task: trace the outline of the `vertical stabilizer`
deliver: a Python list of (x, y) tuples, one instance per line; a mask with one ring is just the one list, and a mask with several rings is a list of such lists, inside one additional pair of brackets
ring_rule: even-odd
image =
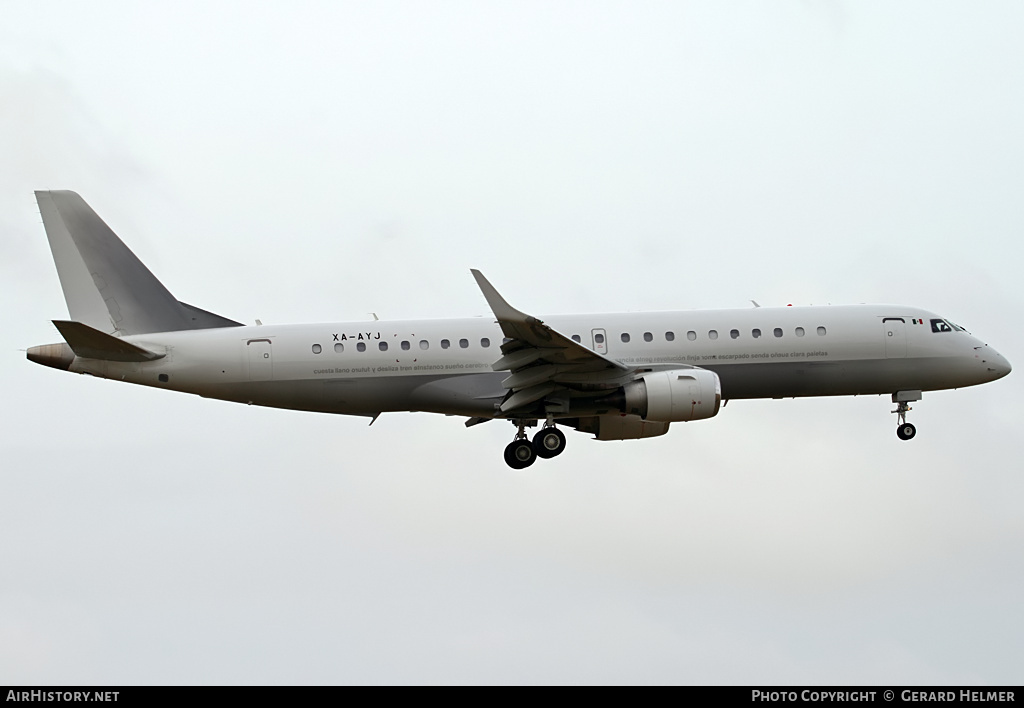
[(36, 197), (71, 318), (106, 333), (124, 335), (239, 325), (238, 323), (179, 302), (76, 192), (68, 191), (36, 191)]

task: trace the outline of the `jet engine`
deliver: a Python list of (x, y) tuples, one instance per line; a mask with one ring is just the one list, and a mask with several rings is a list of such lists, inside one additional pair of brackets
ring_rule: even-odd
[(721, 401), (721, 387), (719, 377), (714, 372), (704, 369), (695, 368), (652, 372), (625, 385), (616, 398), (622, 397), (618, 402), (622, 411), (628, 415), (636, 415), (646, 421), (677, 422), (705, 419), (713, 417), (719, 412)]

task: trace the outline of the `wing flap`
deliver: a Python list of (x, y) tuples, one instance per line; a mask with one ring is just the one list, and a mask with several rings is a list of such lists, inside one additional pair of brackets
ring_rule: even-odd
[(491, 366), (493, 371), (515, 370), (527, 366), (534, 363), (545, 356), (557, 354), (560, 351), (556, 348), (536, 348), (529, 347), (511, 351), (503, 356)]
[(500, 405), (500, 410), (505, 413), (524, 406), (534, 403), (557, 390), (558, 386), (554, 383), (545, 383), (522, 389), (517, 391), (504, 402)]
[(505, 389), (517, 390), (529, 387), (547, 381), (553, 381), (559, 378), (559, 374), (566, 370), (576, 370), (572, 365), (563, 366), (552, 364), (538, 364), (540, 365), (518, 369), (510, 376), (503, 380), (502, 384)]

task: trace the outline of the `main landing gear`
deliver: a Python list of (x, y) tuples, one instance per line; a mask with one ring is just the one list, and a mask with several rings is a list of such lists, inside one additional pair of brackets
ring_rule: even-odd
[(545, 459), (553, 458), (565, 450), (566, 440), (564, 434), (550, 423), (544, 427), (530, 441), (525, 433), (525, 424), (521, 421), (515, 421), (518, 429), (515, 439), (505, 448), (504, 455), (505, 462), (513, 469), (524, 469), (534, 463), (538, 457)]
[(891, 412), (898, 415), (899, 421), (899, 425), (896, 432), (899, 439), (904, 440), (909, 440), (915, 437), (916, 433), (916, 428), (913, 424), (906, 422), (906, 414), (912, 409), (909, 404), (910, 401), (916, 401), (921, 400), (922, 396), (921, 391), (902, 391), (892, 394), (892, 401), (897, 404), (897, 409)]

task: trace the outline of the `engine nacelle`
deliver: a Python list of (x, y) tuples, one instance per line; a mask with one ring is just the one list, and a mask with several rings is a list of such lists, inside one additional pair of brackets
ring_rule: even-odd
[(670, 424), (666, 422), (646, 421), (635, 415), (614, 414), (580, 418), (576, 429), (582, 432), (594, 434), (596, 440), (618, 440), (637, 439), (660, 436), (666, 434)]
[(706, 419), (716, 416), (721, 406), (721, 387), (719, 377), (714, 372), (704, 369), (695, 368), (652, 372), (626, 385), (623, 390), (625, 400), (624, 413), (635, 415), (647, 421), (678, 422)]

